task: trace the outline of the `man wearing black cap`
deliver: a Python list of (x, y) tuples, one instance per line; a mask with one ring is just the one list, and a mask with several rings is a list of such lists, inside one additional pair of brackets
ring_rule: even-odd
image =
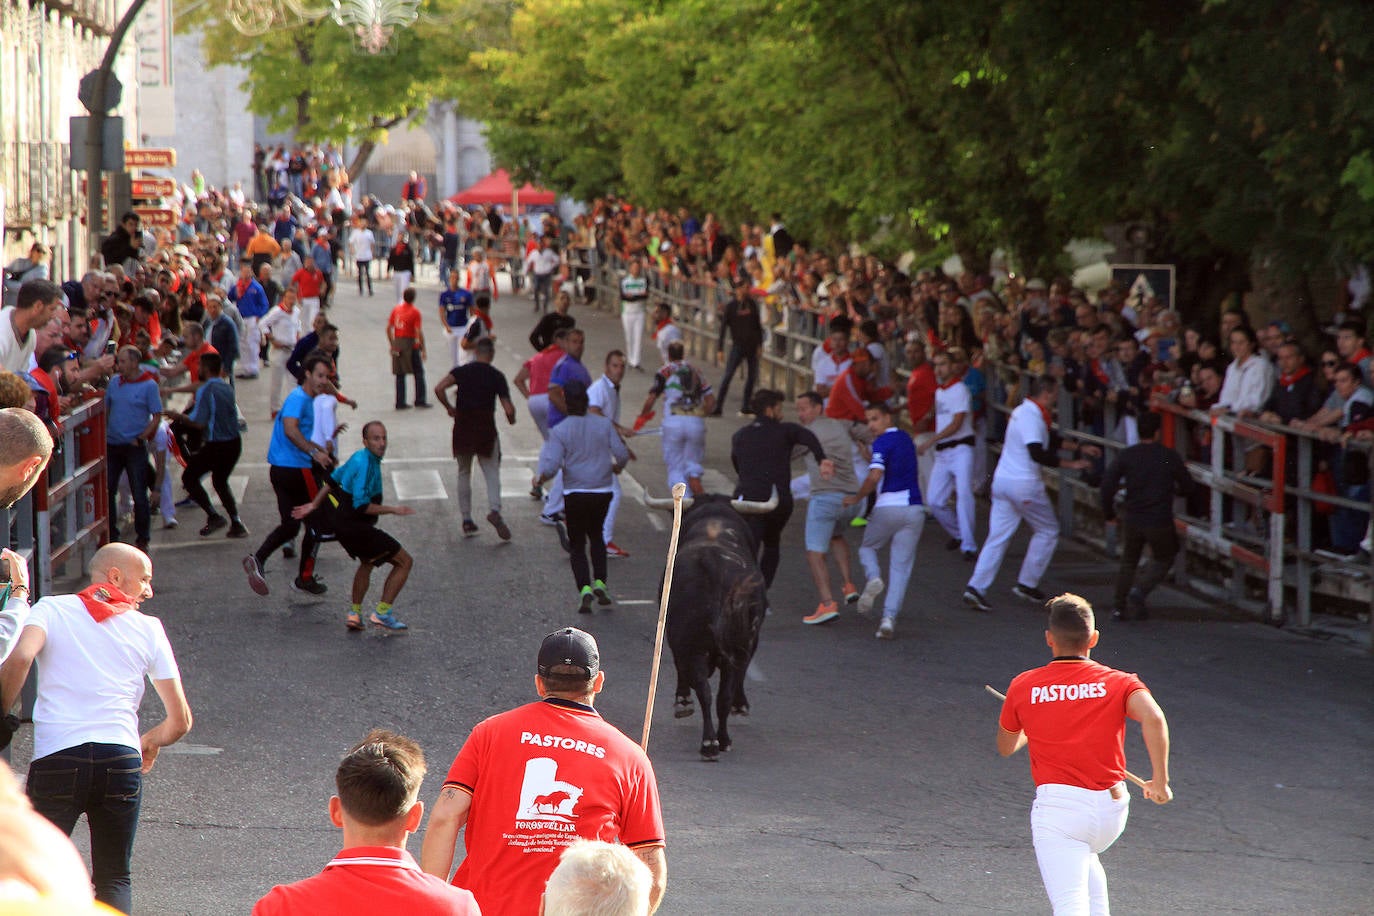
[(484, 720), (474, 728), (450, 769), (430, 817), (420, 860), (425, 872), (448, 880), (459, 832), (466, 826), (465, 855), (451, 882), (472, 892), (485, 915), (537, 913), (540, 895), (561, 854), (578, 837), (620, 842), (645, 862), (652, 874), (651, 911), (657, 908), (666, 884), (666, 856), (662, 816), (653, 768), (641, 749), (597, 714), (592, 703), (605, 684), (597, 645), (590, 633), (567, 627), (546, 636), (540, 647), (535, 685), (540, 700)]

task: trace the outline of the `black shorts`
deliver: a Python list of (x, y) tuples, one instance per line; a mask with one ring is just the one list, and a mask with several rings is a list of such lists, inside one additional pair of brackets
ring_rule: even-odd
[(335, 533), (339, 543), (351, 557), (369, 565), (376, 566), (391, 561), (401, 549), (401, 545), (396, 539), (380, 528), (375, 526), (362, 524), (337, 527)]

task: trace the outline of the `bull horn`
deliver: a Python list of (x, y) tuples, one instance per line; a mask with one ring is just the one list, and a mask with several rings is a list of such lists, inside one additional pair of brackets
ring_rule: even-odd
[(743, 499), (732, 499), (731, 504), (734, 509), (741, 514), (765, 514), (774, 510), (778, 504), (778, 492), (776, 486), (771, 489), (769, 500), (763, 502)]
[[(644, 495), (644, 503), (646, 507), (670, 511), (674, 509), (674, 500), (670, 497), (653, 497), (646, 491)], [(691, 507), (694, 501), (694, 497), (688, 496), (683, 498), (682, 503), (683, 509), (685, 510)]]

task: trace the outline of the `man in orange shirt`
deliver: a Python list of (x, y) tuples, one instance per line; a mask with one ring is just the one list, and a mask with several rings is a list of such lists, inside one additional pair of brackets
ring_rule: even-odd
[(1107, 881), (1098, 855), (1112, 845), (1124, 830), (1129, 810), (1123, 741), (1126, 717), (1140, 721), (1153, 775), (1145, 785), (1144, 797), (1162, 806), (1172, 799), (1168, 773), (1169, 733), (1165, 716), (1139, 677), (1092, 661), (1088, 655), (1099, 639), (1091, 606), (1079, 596), (1065, 593), (1047, 602), (1049, 616), (1045, 639), (1054, 656), (1048, 665), (1021, 673), (1010, 683), (1000, 716), (997, 749), (1005, 757), (1028, 745), (1032, 776), (1037, 788), (1031, 816), (1033, 843), (1044, 884), (1055, 914), (1108, 915)]
[(396, 410), (402, 410), (410, 408), (406, 401), (406, 375), (414, 375), (415, 408), (427, 408), (431, 406), (427, 401), (423, 363), (426, 356), (421, 314), (414, 304), (417, 292), (411, 287), (404, 291), (402, 301), (392, 310), (386, 328), (396, 386)]

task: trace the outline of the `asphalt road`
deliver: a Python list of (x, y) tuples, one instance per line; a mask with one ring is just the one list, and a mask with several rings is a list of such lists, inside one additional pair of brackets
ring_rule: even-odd
[[(361, 300), (345, 284), (332, 318), (343, 328), (342, 380), (361, 403), (344, 438), (351, 452), (363, 420), (383, 419), (391, 432), (386, 499), (404, 490), (418, 514), (383, 521), (418, 560), (397, 612), (412, 625), (409, 635), (347, 634), (342, 623), (352, 566), (336, 544), (324, 547), (320, 571), (331, 591), (321, 599), (292, 592), (280, 557), (269, 564), (270, 598), (250, 593), (239, 566), (245, 544), (197, 537), (201, 513), (183, 508), (181, 530), (154, 533), (155, 597), (144, 608), (164, 618), (197, 720), (186, 742), (165, 752), (148, 779), (135, 858), (135, 906), (140, 914), (245, 913), (269, 886), (314, 874), (339, 848), (325, 809), (339, 755), (373, 726), (392, 728), (421, 741), (430, 758), (423, 799), (431, 803), (467, 730), (482, 718), (533, 698), (534, 655), (541, 636), (563, 624), (583, 625), (600, 639), (607, 685), (597, 707), (636, 740), (643, 720), (666, 535), (664, 521), (627, 497), (615, 538), (634, 555), (610, 566), (615, 609), (578, 618), (566, 559), (525, 492), (539, 439), (527, 413), (503, 432), (506, 510), (515, 540), (502, 545), (488, 526), (472, 540), (460, 537), (447, 420), (440, 410), (394, 412), (382, 327), (392, 301), (390, 282)], [(1028, 812), (1033, 790), (1024, 754), (1004, 761), (993, 750), (998, 704), (983, 691), (1047, 660), (1041, 613), (1008, 593), (1025, 538), (1019, 537), (992, 592), (995, 614), (973, 615), (958, 604), (969, 566), (945, 550), (938, 528), (927, 529), (895, 642), (876, 642), (873, 622), (849, 613), (821, 628), (800, 625), (816, 602), (804, 569), (798, 516), (791, 525), (749, 689), (754, 714), (734, 727), (735, 749), (716, 764), (697, 758), (700, 719), (673, 720), (671, 659), (665, 654), (650, 750), (658, 774), (669, 838), (666, 914), (1047, 913), (1030, 841)], [(1192, 913), (1368, 914), (1374, 903), (1374, 659), (1350, 644), (1312, 640), (1235, 618), (1178, 593), (1165, 592), (1150, 622), (1125, 626), (1104, 619), (1097, 659), (1142, 675), (1171, 719), (1175, 803), (1159, 808), (1138, 798), (1124, 837), (1103, 857), (1117, 914)], [(276, 517), (264, 461), (268, 422), (265, 380), (240, 384), (243, 411), (251, 422), (239, 474), (247, 478), (243, 512), (256, 544)], [(1063, 544), (1042, 588), (1108, 599), (1110, 563), (1074, 544)], [(498, 367), (514, 375), (533, 319), (527, 298), (507, 296), (497, 304)], [(578, 307), (590, 367), (622, 339), (618, 320)], [(654, 493), (665, 493), (658, 439), (645, 439), (629, 472)], [(709, 465), (728, 476), (729, 419), (710, 421)], [(629, 374), (623, 392), (628, 417), (647, 391), (649, 375)], [(1128, 766), (1148, 777), (1148, 762), (1136, 727), (1128, 737)], [(434, 332), (433, 268), (420, 280), (426, 327)], [(430, 386), (446, 370), (443, 341), (431, 339)], [(29, 731), (16, 740), (16, 761), (28, 760)]]

